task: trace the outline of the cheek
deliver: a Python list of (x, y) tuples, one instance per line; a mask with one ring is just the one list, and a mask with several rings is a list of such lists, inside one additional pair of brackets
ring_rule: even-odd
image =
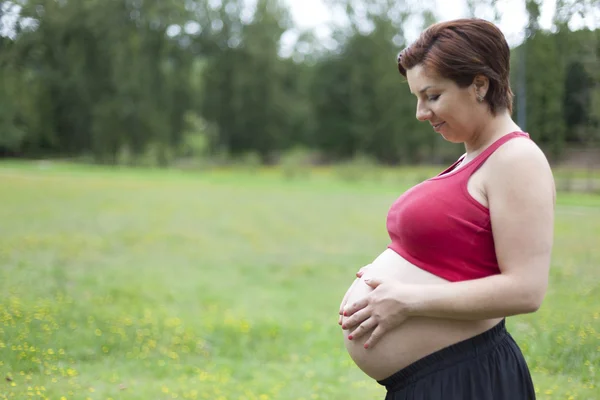
[(440, 104), (436, 107), (435, 112), (439, 117), (448, 122), (450, 122), (454, 125), (468, 125), (472, 122), (474, 114), (472, 109), (463, 105), (465, 104), (456, 102), (454, 103), (446, 101), (446, 102)]
[(461, 107), (455, 111), (454, 118), (462, 125), (467, 126), (473, 124), (475, 114), (473, 110), (466, 107)]
[(447, 100), (439, 100), (434, 103), (431, 107), (432, 112), (441, 119), (448, 122), (453, 119), (453, 114), (451, 106)]

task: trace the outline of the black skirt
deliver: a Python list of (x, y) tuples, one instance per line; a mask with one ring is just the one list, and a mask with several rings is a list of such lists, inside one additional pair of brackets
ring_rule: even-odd
[(535, 400), (534, 388), (529, 370), (521, 351), (505, 327), (504, 319), (498, 325), (479, 335), (443, 349), (427, 356), (406, 367), (388, 378), (378, 382), (387, 388), (386, 400)]

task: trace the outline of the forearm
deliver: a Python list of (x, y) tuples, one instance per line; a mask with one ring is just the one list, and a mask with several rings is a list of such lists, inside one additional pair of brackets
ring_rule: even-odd
[(409, 316), (417, 316), (466, 320), (476, 320), (498, 318), (534, 312), (540, 307), (545, 292), (546, 284), (538, 282), (534, 285), (529, 285), (511, 277), (500, 274), (476, 280), (437, 285), (433, 288), (415, 288), (414, 295), (406, 304), (407, 312)]

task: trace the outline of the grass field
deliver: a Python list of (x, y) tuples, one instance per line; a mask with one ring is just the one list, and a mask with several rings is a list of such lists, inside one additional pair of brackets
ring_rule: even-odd
[[(388, 243), (384, 219), (389, 205), (405, 189), (431, 173), (431, 169), (398, 170), (379, 181), (344, 183), (325, 171), (294, 181), (283, 180), (276, 169), (252, 174), (238, 172), (189, 173), (84, 167), (49, 164), (3, 164), (0, 168), (0, 399), (211, 399), (215, 400), (320, 399), (382, 399), (383, 389), (362, 374), (345, 353), (337, 320), (338, 303), (358, 268), (380, 253)], [(559, 194), (555, 241), (549, 293), (540, 312), (508, 319), (508, 325), (530, 363), (539, 399), (600, 399), (600, 195)]]

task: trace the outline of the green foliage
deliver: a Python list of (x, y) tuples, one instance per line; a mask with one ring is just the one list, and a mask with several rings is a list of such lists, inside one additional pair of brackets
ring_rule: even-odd
[(137, 158), (136, 164), (140, 166), (147, 167), (165, 167), (169, 166), (172, 162), (174, 157), (173, 152), (171, 148), (161, 143), (154, 142), (146, 145), (145, 151)]
[(184, 123), (185, 123), (182, 142), (179, 155), (183, 157), (200, 158), (206, 157), (210, 154), (218, 135), (216, 127), (208, 122), (195, 112), (188, 111), (184, 116)]
[[(560, 147), (564, 141), (565, 128), (563, 116), (564, 74), (564, 68), (556, 41), (552, 35), (543, 32), (539, 32), (526, 43), (527, 55), (526, 63), (527, 67), (527, 125), (533, 138), (540, 143), (551, 145), (555, 157), (559, 157)], [(555, 67), (551, 69), (547, 67), (550, 63), (554, 63)], [(555, 60), (561, 60), (558, 64)]]
[[(281, 0), (259, 0), (250, 14), (242, 0), (168, 2), (156, 0), (88, 0), (72, 1), (34, 0), (22, 2), (14, 36), (0, 38), (0, 154), (14, 154), (27, 157), (90, 157), (94, 162), (107, 164), (180, 165), (220, 164), (244, 158), (244, 154), (256, 154), (264, 162), (300, 145), (332, 161), (346, 160), (360, 153), (386, 164), (441, 163), (456, 156), (455, 147), (443, 142), (428, 126), (415, 120), (415, 101), (397, 70), (396, 55), (407, 43), (404, 28), (421, 19), (425, 27), (436, 20), (435, 10), (425, 7), (419, 16), (409, 2), (386, 0), (328, 0), (328, 6), (347, 11), (348, 25), (332, 26), (332, 40), (323, 42), (312, 31), (300, 31), (294, 48), (282, 49), (284, 35), (289, 40), (293, 26), (286, 3)], [(568, 30), (571, 17), (593, 12), (594, 1), (559, 0), (551, 32), (540, 28), (541, 1), (527, 0), (528, 23), (525, 43), (513, 51), (516, 60), (525, 53), (525, 61), (514, 62), (513, 77), (526, 67), (518, 92), (523, 93), (527, 120), (526, 130), (557, 160), (566, 145), (592, 145), (600, 140), (600, 73), (600, 30)], [(499, 5), (493, 0), (467, 1), (472, 16), (492, 10), (498, 20)]]
[(262, 160), (260, 154), (255, 151), (248, 151), (239, 156), (236, 161), (237, 165), (242, 167), (246, 172), (252, 173), (256, 173), (259, 169), (262, 164)]
[[(19, 150), (26, 153), (68, 155), (91, 153), (98, 162), (115, 163), (120, 147), (127, 144), (135, 155), (142, 154), (148, 144), (155, 142), (168, 146), (177, 141), (183, 113), (188, 107), (190, 95), (181, 92), (189, 83), (189, 56), (165, 36), (166, 26), (176, 20), (174, 14), (178, 7), (155, 1), (144, 2), (83, 0), (78, 2), (57, 2), (49, 0), (39, 0), (25, 3), (20, 12), (22, 19), (30, 18), (36, 22), (36, 28), (20, 32), (7, 52), (3, 52), (1, 58), (4, 64), (21, 72), (23, 79), (17, 80), (13, 101), (22, 106), (14, 118), (20, 122), (26, 135)], [(156, 21), (155, 13), (164, 15)]]
[(287, 180), (302, 178), (307, 178), (310, 174), (310, 167), (313, 160), (312, 159), (314, 153), (307, 148), (302, 146), (297, 146), (286, 151), (280, 156), (279, 163), (283, 177)]
[(127, 166), (132, 166), (136, 165), (136, 162), (135, 157), (132, 153), (130, 147), (127, 145), (122, 145), (119, 149), (117, 155), (117, 161), (116, 161), (118, 165)]
[(587, 126), (590, 118), (591, 94), (593, 87), (593, 81), (589, 75), (585, 70), (583, 64), (579, 61), (574, 61), (568, 65), (565, 81), (564, 112), (564, 116), (566, 127), (572, 129), (582, 125)]
[(12, 100), (16, 94), (15, 92), (16, 80), (21, 78), (13, 69), (5, 69), (0, 77), (0, 149), (4, 148), (10, 151), (18, 151), (22, 146), (26, 133), (17, 118), (17, 104)]
[(341, 180), (351, 182), (365, 181), (376, 182), (381, 179), (381, 171), (374, 159), (364, 154), (357, 154), (351, 159), (335, 166), (335, 173)]

